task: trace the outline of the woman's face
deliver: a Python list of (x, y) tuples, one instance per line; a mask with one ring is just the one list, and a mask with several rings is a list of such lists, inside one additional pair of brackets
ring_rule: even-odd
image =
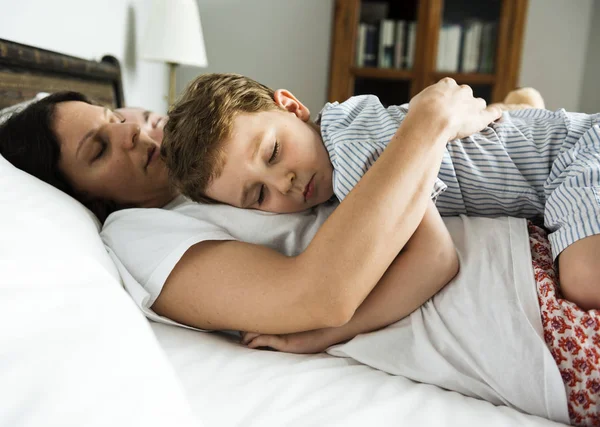
[(159, 145), (162, 140), (162, 118), (152, 122), (148, 113), (148, 121), (143, 110), (138, 112), (128, 109), (123, 113), (77, 101), (58, 103), (55, 110), (54, 128), (60, 144), (61, 157), (58, 166), (76, 190), (92, 200), (110, 200), (121, 206), (154, 207), (162, 207), (172, 199), (176, 194), (169, 182), (167, 170), (159, 155)]

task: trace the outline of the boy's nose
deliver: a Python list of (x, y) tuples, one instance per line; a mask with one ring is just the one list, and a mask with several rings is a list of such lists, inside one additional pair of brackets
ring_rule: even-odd
[(296, 178), (294, 173), (292, 172), (288, 172), (288, 173), (278, 180), (276, 184), (276, 188), (283, 194), (287, 194), (293, 186), (293, 184)]

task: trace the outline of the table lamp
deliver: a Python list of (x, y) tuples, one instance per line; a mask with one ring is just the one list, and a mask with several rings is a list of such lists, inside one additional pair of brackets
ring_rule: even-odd
[(145, 60), (165, 62), (169, 65), (169, 91), (168, 100), (170, 106), (175, 102), (176, 67), (180, 64), (204, 67), (208, 66), (205, 48), (199, 12), (196, 0), (152, 0), (150, 16), (144, 37), (141, 44), (140, 57)]

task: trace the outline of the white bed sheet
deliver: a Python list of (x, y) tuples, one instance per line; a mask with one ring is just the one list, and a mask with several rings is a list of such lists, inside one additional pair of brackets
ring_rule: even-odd
[(496, 407), (489, 403), (444, 390), (434, 386), (416, 383), (402, 377), (389, 375), (347, 358), (338, 358), (326, 354), (310, 355), (299, 355), (248, 349), (224, 334), (203, 333), (157, 323), (151, 323), (155, 334), (182, 382), (193, 410), (206, 426), (363, 426), (367, 425), (388, 426), (545, 426), (560, 425), (544, 419), (523, 414), (507, 407)]

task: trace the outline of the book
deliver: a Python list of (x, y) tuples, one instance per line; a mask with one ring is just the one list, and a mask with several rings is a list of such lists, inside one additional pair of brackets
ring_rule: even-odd
[(390, 68), (393, 66), (394, 54), (394, 33), (395, 21), (386, 19), (387, 20), (382, 20), (380, 24), (379, 39), (378, 66), (381, 68)]
[(408, 69), (412, 69), (414, 62), (415, 49), (416, 41), (416, 34), (417, 24), (414, 20), (407, 23), (407, 34), (405, 62), (405, 67)]
[(404, 64), (405, 46), (405, 36), (407, 23), (403, 20), (397, 20), (395, 27), (394, 63), (394, 67), (399, 69), (403, 68)]
[(448, 33), (446, 25), (442, 25), (440, 28), (438, 42), (436, 60), (436, 71), (446, 71), (447, 66), (446, 63), (447, 62), (446, 53), (447, 51), (446, 40)]
[(496, 50), (496, 22), (487, 22), (483, 24), (482, 32), (479, 63), (479, 73), (493, 73), (494, 69), (494, 62)]
[(366, 46), (366, 42), (367, 24), (363, 23), (359, 24), (355, 56), (356, 57), (355, 61), (357, 67), (364, 67), (364, 55)]
[(363, 66), (366, 67), (377, 67), (378, 33), (378, 26), (371, 24), (366, 24), (365, 44)]
[(460, 47), (462, 36), (462, 26), (458, 24), (449, 24), (446, 28), (446, 35), (445, 46), (446, 50), (445, 55), (445, 61), (444, 63), (445, 67), (444, 71), (453, 72), (459, 72)]
[(483, 23), (480, 21), (474, 20), (466, 23), (464, 27), (464, 33), (462, 55), (462, 71), (466, 73), (472, 73), (478, 71), (480, 51), (481, 39)]

